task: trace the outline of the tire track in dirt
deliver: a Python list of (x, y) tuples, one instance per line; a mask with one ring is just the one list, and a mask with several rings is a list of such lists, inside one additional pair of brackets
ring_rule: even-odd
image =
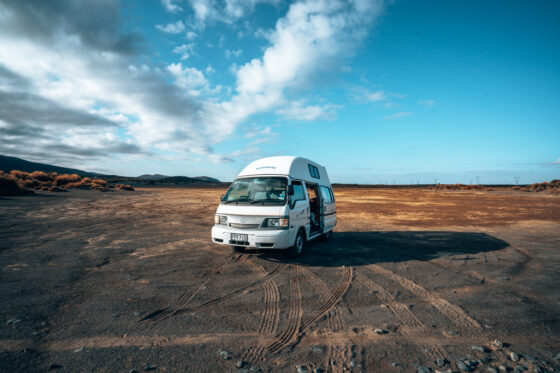
[(302, 321), (302, 301), (300, 289), (297, 277), (299, 272), (298, 266), (290, 265), (290, 274), (289, 285), (290, 293), (289, 304), (288, 325), (284, 331), (275, 338), (277, 339), (266, 347), (269, 352), (274, 353), (286, 346), (296, 338)]
[[(416, 315), (409, 310), (407, 306), (399, 302), (383, 287), (368, 277), (357, 271), (356, 276), (366, 287), (374, 292), (379, 300), (393, 313), (403, 326), (399, 331), (404, 337), (409, 337), (413, 342), (419, 334), (428, 333), (429, 329), (418, 319)], [(423, 342), (419, 342), (418, 344), (426, 355), (433, 360), (440, 358), (445, 358), (447, 354), (441, 345), (435, 344), (430, 344)]]
[(370, 264), (365, 267), (378, 274), (379, 274), (392, 280), (429, 303), (448, 319), (458, 326), (466, 328), (473, 328), (480, 329), (482, 328), (480, 324), (470, 316), (466, 314), (464, 310), (458, 306), (449, 302), (433, 292), (428, 291), (423, 287), (408, 279), (401, 276), (378, 265)]
[(209, 282), (221, 269), (230, 264), (247, 260), (243, 255), (232, 255), (223, 263), (215, 266), (208, 270), (202, 277), (205, 279), (202, 284), (195, 288), (190, 288), (173, 304), (161, 310), (154, 311), (140, 320), (138, 322), (149, 321), (153, 323), (161, 321), (175, 314), (190, 302), (198, 293), (204, 289)]
[(181, 312), (185, 312), (198, 311), (209, 306), (217, 304), (223, 302), (232, 298), (236, 296), (247, 292), (274, 278), (280, 273), (289, 265), (284, 264), (283, 265), (279, 265), (270, 272), (248, 285), (240, 288), (234, 291), (223, 296), (219, 297), (213, 299), (191, 308), (181, 310)]
[[(346, 343), (343, 347), (338, 343), (328, 343), (328, 352), (325, 358), (325, 366), (333, 372), (343, 370), (342, 364), (336, 365), (332, 365), (331, 362), (341, 362), (351, 355), (351, 347)], [(310, 284), (315, 288), (324, 303), (329, 301), (334, 296), (322, 280), (310, 270), (304, 268), (303, 271), (304, 276), (308, 279)], [(334, 313), (329, 312), (327, 313), (328, 333), (339, 333), (345, 331), (345, 324), (341, 316), (341, 311), (337, 304), (333, 308)]]
[(301, 324), (300, 331), (301, 333), (308, 327), (318, 321), (321, 317), (338, 303), (349, 288), (352, 281), (353, 275), (353, 267), (343, 267), (342, 279), (336, 288), (328, 298), (321, 305), (311, 312), (311, 314), (304, 318)]
[[(270, 278), (263, 282), (265, 309), (262, 316), (258, 331), (258, 335), (274, 335), (276, 332), (279, 320), (279, 303), (280, 299), (278, 287), (274, 281)], [(242, 361), (248, 362), (259, 360), (262, 356), (266, 345), (251, 345), (248, 349), (242, 356)], [(245, 262), (255, 273), (267, 274), (264, 268), (258, 264), (250, 260)]]

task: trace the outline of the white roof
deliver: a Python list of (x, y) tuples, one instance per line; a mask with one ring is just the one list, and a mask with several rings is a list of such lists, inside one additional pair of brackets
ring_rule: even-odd
[[(282, 175), (289, 176), (293, 178), (320, 184), (325, 185), (330, 185), (330, 183), (325, 167), (305, 158), (293, 156), (278, 156), (274, 157), (262, 158), (251, 163), (240, 172), (239, 177), (262, 175)], [(312, 177), (309, 168), (309, 164), (318, 168), (320, 178), (316, 178)]]

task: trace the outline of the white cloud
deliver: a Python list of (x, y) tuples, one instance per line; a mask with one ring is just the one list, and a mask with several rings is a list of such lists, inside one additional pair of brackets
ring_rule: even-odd
[(248, 14), (254, 10), (256, 5), (260, 3), (278, 4), (281, 0), (225, 0), (225, 2), (221, 2), (212, 0), (191, 0), (190, 2), (196, 19), (202, 26), (208, 20), (218, 21), (228, 23), (232, 23)]
[(192, 31), (188, 31), (186, 34), (186, 38), (189, 40), (194, 40), (198, 35), (198, 34)]
[(317, 106), (317, 105), (306, 105), (301, 101), (292, 101), (285, 107), (276, 111), (287, 119), (293, 120), (308, 121), (312, 121), (318, 119), (333, 119), (335, 115), (332, 105)]
[(203, 73), (203, 72), (195, 68), (188, 67), (184, 67), (180, 62), (176, 64), (171, 64), (166, 68), (171, 74), (175, 79), (175, 84), (179, 87), (187, 91), (191, 95), (196, 96), (200, 95), (201, 91), (207, 91), (209, 87), (208, 82)]
[(191, 43), (187, 44), (183, 44), (180, 46), (176, 47), (173, 49), (173, 53), (180, 54), (181, 56), (181, 60), (183, 60), (188, 59), (193, 51), (194, 47), (194, 43)]
[(385, 92), (382, 90), (377, 90), (379, 91), (372, 92), (368, 92), (364, 94), (364, 100), (367, 101), (374, 101), (372, 102), (379, 101), (383, 101), (387, 100), (387, 96)]
[(395, 119), (404, 117), (412, 115), (412, 112), (398, 112), (386, 117), (385, 115), (384, 119)]
[(183, 8), (178, 5), (174, 4), (174, 1), (172, 0), (160, 0), (166, 11), (167, 11), (171, 13), (175, 13), (183, 11)]
[(160, 30), (166, 33), (174, 34), (178, 34), (184, 31), (185, 31), (185, 27), (184, 23), (180, 20), (174, 23), (170, 23), (164, 26), (162, 25), (156, 25), (155, 27)]
[(552, 163), (554, 164), (559, 164), (560, 166), (560, 158), (559, 158), (554, 162)]
[(425, 106), (432, 107), (436, 104), (435, 100), (431, 99), (428, 100), (420, 99), (419, 98), (418, 103)]
[(242, 54), (242, 50), (241, 49), (233, 50), (229, 50), (229, 49), (225, 51), (225, 57), (229, 59), (233, 57), (238, 57)]

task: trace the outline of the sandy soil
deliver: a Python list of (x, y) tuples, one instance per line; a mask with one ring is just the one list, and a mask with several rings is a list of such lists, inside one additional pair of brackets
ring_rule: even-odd
[[(460, 370), (458, 359), (468, 359), (474, 370), (485, 372), (489, 366), (525, 366), (531, 371), (559, 371), (560, 335), (560, 196), (511, 192), (445, 192), (380, 189), (336, 189), (339, 223), (330, 241), (310, 243), (304, 258), (292, 261), (280, 253), (263, 251), (240, 254), (210, 242), (210, 230), (221, 189), (166, 188), (107, 193), (74, 190), (69, 193), (0, 198), (0, 371), (121, 372), (152, 370), (162, 372), (279, 371), (294, 372), (301, 364), (308, 370), (364, 372), (414, 372), (421, 366), (442, 370)], [(517, 363), (507, 356), (512, 351), (522, 356)], [(490, 343), (497, 338), (506, 345), (498, 349)], [(447, 360), (444, 368), (437, 367), (437, 358)]]

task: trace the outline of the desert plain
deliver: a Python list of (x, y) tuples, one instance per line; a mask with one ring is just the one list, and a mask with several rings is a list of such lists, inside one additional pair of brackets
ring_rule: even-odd
[(304, 256), (295, 260), (275, 251), (233, 252), (230, 247), (211, 243), (210, 231), (222, 188), (139, 188), (135, 191), (102, 192), (79, 190), (61, 193), (40, 192), (33, 196), (0, 197), (0, 371), (7, 372), (299, 372), (328, 372), (505, 371), (559, 371), (560, 345), (560, 195), (510, 191), (439, 191), (416, 189), (334, 188), (339, 222), (329, 242), (309, 242)]

